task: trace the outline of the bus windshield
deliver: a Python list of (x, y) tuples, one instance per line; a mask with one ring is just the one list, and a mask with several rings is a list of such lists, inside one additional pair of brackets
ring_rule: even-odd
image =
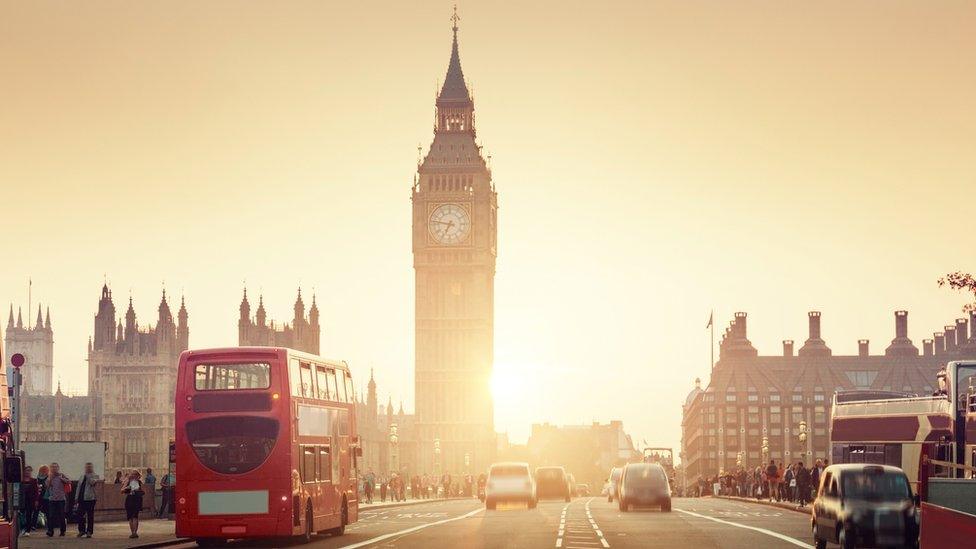
[(195, 369), (195, 390), (231, 390), (254, 389), (266, 389), (270, 387), (270, 363), (235, 363), (233, 364), (196, 364)]
[(245, 416), (225, 416), (197, 420), (187, 423), (186, 428), (187, 437), (194, 452), (202, 464), (212, 471), (227, 474), (237, 474), (249, 472), (265, 462), (274, 447), (278, 435), (279, 427), (278, 421), (268, 418)]

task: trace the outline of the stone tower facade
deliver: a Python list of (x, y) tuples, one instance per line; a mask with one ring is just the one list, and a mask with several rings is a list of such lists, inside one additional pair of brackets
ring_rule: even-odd
[(111, 290), (104, 284), (94, 321), (94, 333), (88, 348), (89, 376), (89, 394), (98, 400), (100, 408), (100, 440), (108, 443), (107, 470), (151, 467), (161, 471), (167, 467), (169, 442), (174, 436), (174, 393), (179, 356), (188, 346), (188, 315), (184, 301), (174, 319), (164, 289), (160, 303), (155, 327), (139, 327), (131, 298), (123, 321), (115, 317), (115, 308)]
[(259, 303), (255, 314), (252, 318), (249, 304), (246, 287), (240, 306), (239, 327), (239, 346), (264, 346), (285, 347), (313, 354), (320, 354), (320, 335), (319, 312), (314, 293), (307, 316), (300, 287), (294, 307), (294, 316), (291, 324), (285, 324), (278, 328), (273, 321), (269, 321), (263, 302), (263, 296), (259, 296)]
[[(22, 314), (18, 308), (16, 323), (14, 319), (13, 306), (11, 305), (4, 339), (7, 356), (17, 353), (24, 354), (26, 362), (22, 372), (23, 376), (22, 392), (37, 395), (51, 395), (53, 391), (53, 347), (54, 343), (49, 308), (46, 317), (42, 317), (42, 307), (38, 306), (37, 318), (34, 325), (24, 325)], [(11, 379), (10, 365), (7, 363), (7, 379)]]
[[(493, 297), (496, 256), (497, 198), (490, 171), (476, 140), (474, 105), (461, 68), (455, 19), (452, 51), (445, 80), (437, 98), (433, 143), (419, 165), (412, 192), (412, 234), (415, 276), (415, 385), (417, 425), (420, 444), (418, 459), (421, 469), (455, 473), (487, 469), (493, 457), (495, 445), (490, 381), (493, 359)], [(434, 453), (434, 441), (439, 441), (440, 453)]]

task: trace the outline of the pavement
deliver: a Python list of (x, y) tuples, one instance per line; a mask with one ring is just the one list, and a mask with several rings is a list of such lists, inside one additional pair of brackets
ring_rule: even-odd
[[(808, 515), (788, 509), (757, 503), (753, 500), (740, 501), (722, 498), (674, 498), (672, 512), (666, 513), (655, 509), (621, 512), (616, 505), (600, 497), (581, 497), (567, 503), (560, 501), (541, 501), (536, 509), (500, 505), (497, 510), (487, 512), (477, 499), (425, 500), (391, 506), (375, 505), (361, 510), (359, 521), (347, 527), (346, 534), (340, 537), (315, 536), (309, 546), (315, 549), (404, 548), (409, 549), (450, 548), (496, 549), (521, 548), (594, 549), (622, 548), (718, 548), (739, 549), (812, 547)], [(124, 526), (121, 522), (103, 525), (104, 534), (100, 539), (98, 525), (94, 539), (31, 537), (22, 547), (64, 547), (86, 545), (101, 548), (131, 547), (130, 541), (150, 542), (150, 528), (169, 526), (168, 535), (160, 534), (159, 541), (172, 538), (172, 521), (145, 521), (146, 535), (137, 540), (109, 539), (109, 529)], [(228, 547), (253, 548), (298, 547), (300, 543), (288, 540), (249, 540), (229, 543)], [(188, 549), (196, 546), (191, 541), (170, 546), (176, 549)]]
[(78, 532), (76, 524), (68, 524), (65, 537), (59, 537), (56, 530), (54, 538), (47, 538), (44, 530), (32, 532), (29, 537), (20, 536), (19, 541), (19, 547), (24, 549), (45, 548), (90, 548), (105, 549), (126, 548), (138, 544), (154, 543), (174, 539), (174, 522), (169, 520), (149, 519), (140, 521), (139, 533), (140, 537), (136, 539), (128, 539), (130, 532), (128, 522), (95, 522), (93, 538), (76, 538)]

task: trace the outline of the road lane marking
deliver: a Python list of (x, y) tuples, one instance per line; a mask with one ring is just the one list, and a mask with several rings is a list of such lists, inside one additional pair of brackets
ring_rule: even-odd
[(756, 531), (787, 542), (806, 549), (815, 549), (814, 546), (804, 543), (796, 539), (770, 530), (725, 520), (700, 514), (685, 510), (676, 508), (674, 510), (685, 514), (740, 528)]
[(413, 533), (426, 528), (443, 524), (471, 517), (483, 511), (481, 507), (465, 514), (459, 516), (423, 524), (395, 532), (386, 534), (357, 543), (348, 545), (341, 546), (342, 549), (355, 549), (372, 545), (390, 538), (397, 537)]

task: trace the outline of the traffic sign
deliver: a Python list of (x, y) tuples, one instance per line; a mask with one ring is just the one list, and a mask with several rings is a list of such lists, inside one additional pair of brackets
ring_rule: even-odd
[(11, 356), (10, 362), (11, 360), (11, 365), (15, 368), (20, 368), (25, 364), (26, 360), (23, 354), (19, 353), (16, 353)]

